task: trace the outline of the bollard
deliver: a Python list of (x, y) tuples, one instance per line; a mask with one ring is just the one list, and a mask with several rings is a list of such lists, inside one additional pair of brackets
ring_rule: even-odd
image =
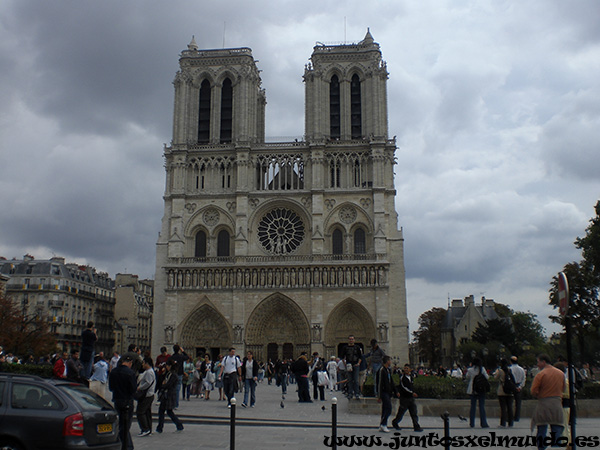
[(446, 450), (450, 450), (451, 447), (450, 442), (450, 427), (449, 412), (447, 411), (441, 415), (441, 417), (444, 422), (444, 438), (445, 448)]
[(337, 398), (333, 396), (332, 401), (332, 449), (336, 450), (337, 448)]
[(230, 450), (235, 450), (235, 431), (236, 409), (236, 398), (232, 396), (230, 403), (231, 403), (230, 426)]

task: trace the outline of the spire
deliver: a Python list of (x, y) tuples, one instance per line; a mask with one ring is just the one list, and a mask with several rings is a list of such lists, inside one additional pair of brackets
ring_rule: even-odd
[(198, 50), (198, 46), (195, 40), (195, 36), (193, 34), (191, 42), (188, 45), (188, 50), (196, 51)]
[(370, 30), (371, 29), (367, 28), (367, 32), (361, 44), (372, 44), (374, 41), (374, 39), (370, 32)]

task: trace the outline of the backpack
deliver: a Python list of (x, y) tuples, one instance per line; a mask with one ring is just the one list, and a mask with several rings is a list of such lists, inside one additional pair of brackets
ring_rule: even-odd
[(480, 367), (480, 373), (474, 377), (473, 382), (473, 392), (476, 394), (484, 394), (490, 391), (490, 384), (487, 378), (481, 373), (482, 369)]
[(505, 371), (504, 369), (505, 375), (505, 379), (503, 385), (503, 389), (505, 394), (510, 395), (517, 393), (517, 386), (514, 377), (511, 372), (510, 369), (506, 369)]

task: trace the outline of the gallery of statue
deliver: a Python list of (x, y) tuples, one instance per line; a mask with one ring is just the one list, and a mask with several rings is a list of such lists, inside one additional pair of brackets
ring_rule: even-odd
[(194, 38), (180, 56), (180, 68), (174, 80), (175, 94), (172, 143), (164, 149), (166, 180), (162, 226), (157, 246), (153, 340), (153, 354), (162, 346), (177, 343), (193, 356), (208, 352), (213, 358), (233, 345), (240, 354), (251, 349), (258, 360), (297, 357), (301, 351), (317, 351), (326, 357), (336, 354), (351, 334), (366, 348), (374, 337), (389, 355), (408, 361), (408, 333), (403, 242), (394, 203), (395, 139), (388, 139), (387, 92), (388, 73), (378, 45), (368, 31), (363, 41), (352, 44), (329, 45), (317, 44), (304, 70), (305, 98), (305, 138), (282, 143), (265, 141), (265, 115), (266, 95), (250, 48), (199, 50)]

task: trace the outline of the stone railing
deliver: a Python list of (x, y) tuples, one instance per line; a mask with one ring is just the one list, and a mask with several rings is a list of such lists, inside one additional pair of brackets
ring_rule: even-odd
[(304, 266), (299, 265), (268, 267), (263, 266), (239, 268), (231, 267), (225, 267), (165, 268), (168, 278), (168, 290), (227, 289), (262, 289), (305, 288), (367, 288), (387, 286), (388, 274), (388, 264), (372, 262), (363, 264)]

